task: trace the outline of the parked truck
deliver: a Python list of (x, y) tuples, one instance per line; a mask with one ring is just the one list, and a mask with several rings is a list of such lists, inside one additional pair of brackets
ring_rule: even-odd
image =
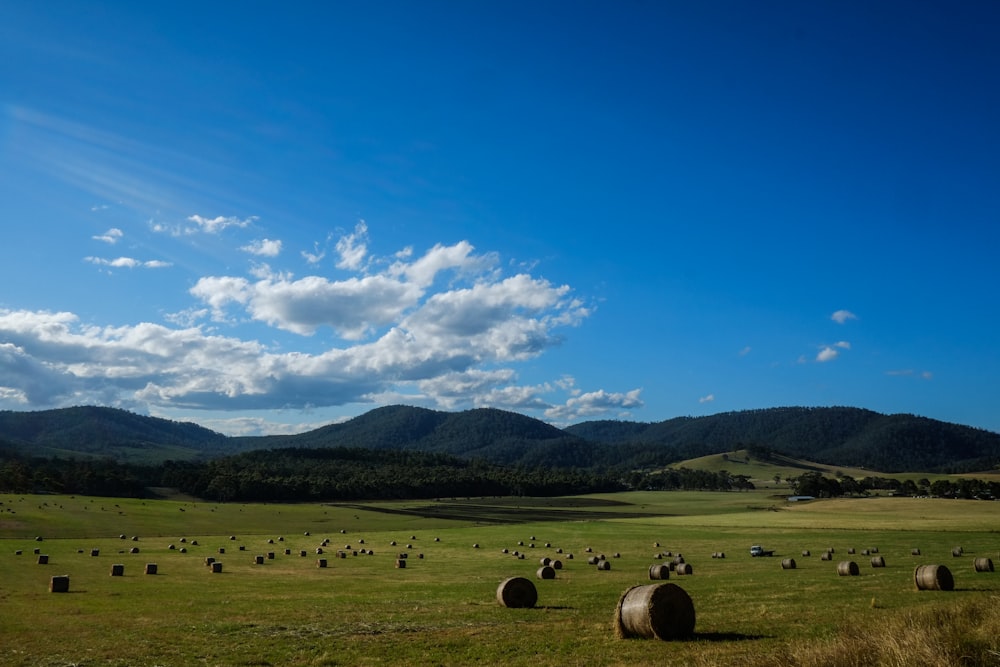
[(774, 550), (766, 550), (760, 545), (753, 545), (750, 549), (750, 556), (755, 557), (773, 556)]

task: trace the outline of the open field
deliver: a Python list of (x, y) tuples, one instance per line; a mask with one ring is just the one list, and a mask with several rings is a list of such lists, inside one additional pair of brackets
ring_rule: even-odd
[[(877, 662), (809, 662), (810, 652), (859, 633), (882, 627), (895, 635), (931, 633), (936, 622), (921, 630), (920, 619), (955, 617), (973, 639), (985, 633), (986, 651), (997, 651), (1000, 620), (980, 617), (1000, 604), (1000, 574), (974, 572), (974, 558), (1000, 559), (1000, 502), (880, 498), (788, 503), (761, 493), (640, 492), (555, 499), (487, 498), (338, 505), (249, 505), (53, 496), (0, 496), (0, 665), (549, 665), (881, 664)], [(615, 638), (611, 621), (620, 595), (631, 586), (648, 583), (648, 568), (665, 551), (683, 554), (694, 573), (669, 577), (692, 597), (697, 615), (694, 639), (671, 642)], [(496, 602), (497, 585), (511, 575), (534, 580), (539, 598), (535, 609), (506, 609)], [(915, 565), (945, 564), (955, 576), (955, 591), (916, 591), (912, 578)], [(534, 577), (542, 556), (559, 558), (564, 566), (551, 581)], [(48, 592), (51, 575), (70, 575), (69, 594)], [(860, 576), (837, 576), (838, 561), (851, 559), (860, 566)], [(776, 551), (773, 558), (750, 558), (746, 550), (756, 542)], [(862, 549), (877, 548), (887, 567), (872, 568)], [(585, 559), (600, 552), (612, 567), (600, 572)], [(215, 575), (204, 563), (207, 556), (223, 562), (223, 572)], [(109, 576), (113, 564), (124, 564), (124, 577)], [(796, 559), (797, 569), (782, 570), (783, 557)], [(831, 562), (819, 558), (829, 546), (836, 549)], [(157, 563), (157, 575), (144, 575), (146, 563)], [(39, 565), (34, 550), (50, 557), (48, 565)], [(314, 553), (323, 539), (331, 540), (323, 555)], [(395, 567), (401, 553), (407, 553), (405, 568)], [(317, 558), (328, 558), (328, 568), (317, 568)], [(502, 550), (524, 552), (523, 561)]]

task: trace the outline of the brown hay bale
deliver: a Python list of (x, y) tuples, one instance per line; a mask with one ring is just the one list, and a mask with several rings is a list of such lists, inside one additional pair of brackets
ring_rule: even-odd
[(496, 594), (497, 601), (503, 606), (509, 608), (533, 608), (537, 602), (538, 596), (534, 583), (523, 577), (512, 577), (502, 581), (498, 587)]
[(663, 564), (654, 564), (649, 567), (648, 574), (650, 580), (664, 580), (669, 579), (670, 570), (669, 565)]
[(536, 571), (537, 578), (542, 579), (554, 579), (556, 574), (554, 568), (548, 565), (544, 565)]
[(987, 557), (979, 557), (974, 560), (974, 570), (977, 572), (993, 572), (994, 568), (993, 561)]
[(69, 575), (56, 575), (51, 577), (50, 581), (49, 590), (52, 593), (65, 593), (69, 591)]
[(327, 566), (327, 559), (317, 559), (317, 567), (320, 568), (326, 568)]
[(842, 561), (838, 563), (837, 570), (839, 576), (857, 576), (861, 573), (856, 562), (852, 561)]
[(397, 558), (395, 562), (395, 567), (398, 569), (402, 569), (406, 567), (407, 562), (405, 558)]
[(916, 567), (914, 573), (914, 579), (917, 590), (933, 590), (950, 591), (954, 589), (954, 581), (950, 570), (944, 565), (921, 565)]
[(156, 563), (147, 563), (145, 566), (144, 573), (147, 575), (156, 575), (158, 572), (158, 567)]
[(781, 561), (781, 569), (796, 569), (796, 561), (792, 558), (786, 558)]
[(610, 561), (604, 560), (598, 560), (597, 565), (597, 570), (602, 571), (607, 571), (611, 569), (611, 565)]
[(690, 637), (694, 634), (695, 620), (695, 611), (690, 596), (679, 586), (669, 583), (636, 586), (626, 590), (617, 604), (614, 619), (615, 635), (620, 638), (654, 638), (666, 641)]
[(49, 556), (45, 554), (39, 554), (37, 560), (37, 564), (41, 565), (45, 565), (49, 563)]
[(880, 556), (873, 556), (871, 559), (871, 566), (874, 568), (883, 568), (886, 566), (885, 562), (884, 557)]
[(955, 557), (961, 557), (963, 554), (963, 550), (961, 547), (957, 547), (952, 550), (952, 556)]
[(679, 575), (689, 575), (693, 574), (692, 566), (688, 563), (680, 563), (676, 565), (675, 572)]
[(110, 576), (124, 576), (124, 564), (113, 564), (111, 568)]
[(212, 563), (211, 570), (212, 573), (223, 573), (223, 564), (217, 560), (216, 562)]

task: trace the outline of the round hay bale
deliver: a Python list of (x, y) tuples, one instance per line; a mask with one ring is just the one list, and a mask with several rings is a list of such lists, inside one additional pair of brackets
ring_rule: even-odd
[(955, 557), (960, 557), (963, 555), (963, 551), (961, 547), (957, 547), (952, 550), (952, 556)]
[(212, 573), (223, 573), (223, 564), (217, 560), (216, 562), (212, 563), (211, 570)]
[(855, 554), (855, 550), (852, 546), (852, 548), (848, 548), (847, 552), (849, 555), (853, 555)]
[(837, 570), (839, 576), (857, 576), (861, 573), (856, 562), (852, 561), (842, 561), (838, 563)]
[(319, 555), (323, 554), (323, 549), (322, 547), (318, 547), (315, 549), (315, 553), (318, 555)]
[(994, 568), (993, 561), (987, 557), (977, 557), (974, 561), (974, 568), (976, 572), (993, 572)]
[(266, 556), (268, 560), (274, 560), (275, 558), (275, 552), (267, 552)]
[(439, 537), (435, 537), (434, 540), (436, 542), (440, 542), (440, 538)]
[(587, 562), (590, 565), (597, 565), (600, 561), (600, 559), (596, 556), (592, 556), (588, 557)]
[(675, 572), (679, 575), (689, 575), (693, 574), (692, 566), (688, 563), (680, 563), (676, 565)]
[(400, 559), (404, 559), (408, 558), (408, 553), (404, 552), (400, 553), (399, 553), (397, 557)]
[(283, 536), (279, 536), (278, 541), (280, 542), (284, 542), (284, 538)]
[(41, 553), (40, 548), (34, 548), (33, 550), (33, 554), (36, 555), (37, 555)]
[(667, 565), (670, 571), (675, 571), (678, 565), (675, 561), (668, 561)]
[(262, 565), (265, 561), (265, 557), (262, 555), (256, 555), (254, 559), (254, 563), (258, 565)]
[(537, 578), (542, 579), (554, 579), (556, 574), (554, 568), (548, 565), (544, 565), (536, 571)]
[(477, 549), (479, 548), (479, 544), (477, 543), (475, 543), (471, 546), (475, 549)]
[(156, 563), (147, 563), (145, 566), (144, 573), (147, 575), (156, 575), (158, 572), (158, 567)]
[(664, 564), (654, 564), (649, 567), (648, 574), (650, 580), (665, 580), (669, 579), (670, 569), (668, 565)]
[(792, 558), (786, 558), (781, 561), (781, 569), (796, 569), (796, 561)]
[[(283, 553), (285, 554), (283, 555), (289, 555), (291, 554), (291, 550), (286, 548)], [(219, 552), (222, 553), (222, 551)]]
[(246, 550), (246, 546), (244, 545), (239, 545), (238, 549), (240, 550), (238, 551), (244, 551)]
[(863, 549), (861, 553), (863, 555), (867, 556), (871, 553), (869, 549)]
[(621, 556), (620, 552), (616, 552), (613, 554), (613, 558), (620, 558)]
[(551, 563), (551, 558), (547, 557), (542, 557), (540, 560), (540, 565), (543, 566), (549, 566)]
[(620, 638), (653, 638), (663, 640), (670, 640), (686, 638), (694, 635), (695, 619), (695, 612), (693, 603), (689, 595), (679, 586), (669, 583), (636, 586), (629, 589), (621, 596), (615, 611), (614, 626), (616, 635)]
[(422, 552), (418, 554), (418, 559), (422, 559), (424, 558), (424, 554)]
[(572, 560), (574, 557), (572, 553), (567, 553), (566, 556), (567, 560)]
[(654, 542), (654, 546), (655, 548), (659, 548), (660, 547), (660, 543), (658, 542)]
[(221, 556), (221, 554), (225, 554), (225, 549), (224, 547), (220, 547), (218, 550), (218, 552)]
[(301, 558), (302, 557), (306, 557), (307, 555), (307, 551), (305, 550), (300, 550), (299, 554)]
[(682, 555), (678, 554), (677, 556), (673, 558), (673, 562), (676, 564), (682, 564), (686, 561)]
[(562, 562), (559, 560), (552, 560), (550, 564), (550, 566), (554, 568), (552, 569), (558, 570), (562, 569)]
[(232, 541), (234, 541), (236, 540), (236, 536), (234, 535), (232, 535), (228, 538)]
[(803, 550), (801, 554), (804, 557), (809, 557), (811, 554), (809, 550)]
[(587, 547), (586, 549), (585, 547), (585, 552), (588, 553), (592, 553), (592, 549), (591, 547)]
[(132, 547), (129, 551), (130, 554), (135, 554), (139, 553), (139, 548), (137, 547)]
[(19, 549), (15, 551), (15, 555), (18, 556), (22, 555), (23, 551)]
[(205, 566), (210, 567), (212, 563), (216, 560), (214, 557), (206, 557), (205, 560)]
[(49, 590), (52, 593), (65, 593), (69, 591), (69, 575), (56, 575), (51, 577), (50, 581)]
[(267, 541), (268, 544), (274, 544), (274, 540), (273, 538), (269, 538)]
[(503, 606), (509, 608), (533, 608), (537, 602), (538, 596), (536, 587), (529, 579), (522, 577), (512, 577), (502, 581), (498, 587), (496, 594), (497, 601)]
[(832, 554), (829, 552), (824, 552), (821, 556), (821, 560), (826, 561), (831, 561), (832, 559)]
[(512, 555), (516, 557), (518, 557), (521, 555), (519, 551), (515, 550)]
[(173, 544), (169, 544), (168, 546), (168, 550), (175, 550), (176, 548), (177, 547)]
[(922, 555), (921, 554), (921, 552), (919, 548), (913, 548), (915, 549), (911, 549), (911, 555), (916, 556)]
[(124, 564), (113, 564), (111, 568), (110, 576), (124, 576)]
[(187, 551), (186, 547), (183, 547), (179, 549), (180, 554), (181, 553), (187, 553)]
[(873, 554), (877, 554), (880, 552), (879, 551), (878, 547), (871, 547), (870, 549), (870, 553)]
[(187, 543), (187, 539), (184, 537), (183, 537), (179, 539), (180, 543)]
[(90, 553), (91, 557), (98, 557), (100, 552), (99, 549), (91, 549)]
[(546, 542), (545, 545), (546, 548), (551, 548), (551, 544), (550, 542)]
[(921, 565), (916, 567), (914, 573), (914, 579), (917, 590), (933, 590), (950, 591), (954, 589), (954, 581), (951, 572), (946, 566), (934, 564), (935, 565)]
[(407, 562), (405, 558), (397, 558), (395, 562), (395, 567), (399, 569), (402, 569), (406, 567)]
[(525, 554), (522, 553), (517, 556), (518, 559), (523, 560), (525, 559)]
[(317, 567), (320, 568), (326, 568), (327, 566), (327, 559), (317, 559)]
[(521, 540), (519, 540), (517, 544), (519, 545), (517, 546), (524, 546), (524, 542)]
[(563, 553), (563, 549), (562, 548), (558, 548), (555, 550), (557, 554), (561, 554)]
[(873, 556), (870, 561), (873, 568), (883, 568), (886, 566), (885, 562), (884, 557), (880, 556)]
[(310, 536), (310, 531), (306, 531), (302, 534), (305, 536)]
[(398, 543), (394, 540), (393, 540), (388, 544), (391, 546), (396, 546), (397, 544)]
[(509, 553), (509, 549), (507, 548), (503, 548), (502, 551), (503, 554), (507, 554)]
[(610, 561), (604, 560), (598, 560), (596, 567), (600, 571), (607, 571), (611, 569), (611, 565)]
[(39, 554), (37, 560), (37, 564), (41, 565), (45, 565), (49, 563), (49, 556), (45, 554)]
[(406, 547), (408, 549), (412, 549), (413, 547), (414, 546), (410, 543), (411, 544), (407, 544)]

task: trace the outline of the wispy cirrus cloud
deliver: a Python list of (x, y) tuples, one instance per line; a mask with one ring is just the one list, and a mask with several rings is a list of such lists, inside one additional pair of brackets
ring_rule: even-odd
[(111, 228), (102, 234), (93, 236), (92, 239), (113, 245), (117, 243), (124, 235), (123, 230), (116, 228)]
[(134, 269), (137, 268), (149, 268), (153, 269), (171, 267), (172, 263), (160, 260), (140, 260), (129, 257), (119, 257), (111, 259), (103, 258), (92, 256), (84, 257), (84, 261), (99, 266), (114, 268)]

